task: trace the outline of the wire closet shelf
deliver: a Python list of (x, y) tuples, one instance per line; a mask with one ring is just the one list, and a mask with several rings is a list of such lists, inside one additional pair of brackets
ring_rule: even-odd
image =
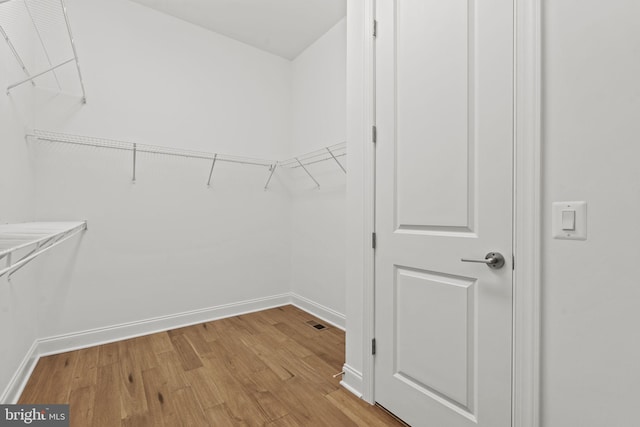
[(321, 188), (319, 183), (307, 167), (307, 166), (326, 161), (334, 161), (345, 174), (347, 173), (346, 169), (338, 158), (346, 156), (347, 152), (346, 150), (347, 144), (346, 142), (342, 142), (330, 146), (282, 161), (278, 162), (279, 166), (293, 169), (302, 168), (304, 171), (315, 184), (317, 188)]
[(346, 155), (346, 142), (333, 145), (283, 161), (278, 161), (249, 157), (210, 152), (196, 151), (163, 146), (116, 140), (87, 136), (73, 135), (35, 129), (32, 134), (27, 134), (27, 138), (36, 142), (54, 142), (82, 146), (112, 149), (131, 152), (132, 181), (136, 182), (136, 168), (138, 160), (138, 154), (143, 153), (204, 160), (211, 162), (208, 175), (207, 186), (211, 185), (214, 169), (217, 162), (223, 162), (268, 168), (268, 177), (263, 189), (267, 189), (277, 167), (283, 167), (295, 169), (301, 167), (319, 188), (319, 184), (306, 166), (325, 161), (335, 161), (343, 172), (347, 171), (338, 159)]
[[(6, 89), (7, 96), (15, 88), (27, 83), (37, 86), (47, 87), (54, 86), (56, 90), (62, 92), (64, 87), (70, 84), (72, 79), (77, 81), (81, 91), (82, 104), (86, 103), (86, 93), (75, 43), (64, 0), (0, 0), (0, 34), (15, 58), (24, 75), (23, 79), (9, 85)], [(64, 66), (75, 62), (75, 78), (64, 71)], [(33, 55), (25, 54), (33, 45), (36, 49)], [(25, 30), (29, 27), (33, 29), (31, 35)], [(31, 44), (31, 39), (36, 40), (36, 45)], [(31, 57), (31, 61), (26, 60)]]
[[(68, 222), (38, 222), (7, 224), (0, 224), (0, 261), (5, 260), (5, 267), (0, 269), (0, 278), (6, 274), (11, 275), (43, 253), (87, 229), (87, 221), (70, 221)], [(20, 253), (27, 251), (19, 257), (15, 257)]]

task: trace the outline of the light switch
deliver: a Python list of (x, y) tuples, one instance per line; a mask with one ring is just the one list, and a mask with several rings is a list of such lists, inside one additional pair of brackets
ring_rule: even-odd
[(583, 201), (571, 201), (567, 202), (554, 202), (552, 208), (552, 234), (554, 239), (579, 240), (586, 240), (587, 236), (587, 203)]
[(575, 229), (575, 210), (562, 210), (562, 230), (567, 231), (574, 231)]

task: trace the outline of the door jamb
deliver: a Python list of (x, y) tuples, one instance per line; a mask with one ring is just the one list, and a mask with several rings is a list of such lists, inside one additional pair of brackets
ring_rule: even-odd
[[(364, 280), (363, 311), (363, 341), (362, 398), (370, 404), (375, 404), (374, 363), (374, 357), (371, 350), (372, 341), (375, 337), (375, 310), (374, 289), (375, 267), (375, 252), (368, 237), (375, 231), (375, 147), (373, 143), (365, 143), (363, 151), (364, 193), (363, 201), (364, 205), (364, 214), (363, 223), (365, 231), (363, 276)], [(376, 122), (375, 109), (375, 38), (374, 34), (375, 8), (375, 0), (363, 0), (364, 30), (362, 47), (363, 67), (364, 75), (362, 80), (365, 94), (363, 101), (365, 124), (364, 134), (368, 137), (362, 139), (365, 141), (373, 141), (372, 129)]]
[(541, 283), (541, 232), (542, 148), (541, 144), (542, 118), (542, 80), (541, 69), (542, 27), (541, 0), (515, 0), (514, 91), (514, 149), (514, 252), (515, 256), (514, 285), (513, 347), (512, 422), (513, 427), (538, 427), (540, 423), (540, 340), (541, 305), (540, 295)]
[[(538, 427), (540, 403), (540, 328), (541, 234), (541, 32), (541, 0), (514, 0), (514, 172), (513, 241), (515, 268), (513, 279), (514, 283), (512, 417), (512, 427)], [(374, 256), (369, 240), (365, 238), (363, 313), (363, 368), (362, 399), (375, 404), (374, 357), (371, 353), (371, 341), (374, 337), (374, 275), (375, 271)], [(361, 47), (364, 59), (363, 82), (367, 92), (363, 100), (365, 123), (362, 140), (367, 141), (365, 137), (375, 123), (375, 63), (373, 25), (366, 25)], [(363, 223), (366, 237), (370, 236), (375, 226), (375, 152), (373, 144), (364, 144), (364, 212)], [(375, 16), (375, 0), (363, 0), (364, 23), (373, 23)]]

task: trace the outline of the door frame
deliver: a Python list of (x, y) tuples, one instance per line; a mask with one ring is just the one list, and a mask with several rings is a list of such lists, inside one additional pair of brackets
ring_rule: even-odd
[[(515, 270), (513, 277), (514, 295), (512, 381), (512, 427), (538, 427), (540, 403), (540, 340), (541, 222), (541, 47), (542, 33), (541, 0), (514, 0), (514, 154), (513, 241)], [(374, 357), (371, 353), (371, 343), (374, 336), (374, 291), (375, 263), (370, 237), (375, 227), (375, 148), (371, 141), (375, 115), (375, 59), (374, 34), (375, 0), (360, 0), (359, 5), (348, 10), (361, 14), (347, 19), (363, 29), (357, 54), (362, 61), (362, 84), (363, 94), (360, 114), (364, 119), (357, 140), (363, 142), (363, 199), (364, 205), (362, 223), (364, 230), (363, 248), (365, 256), (363, 261), (362, 342), (362, 398), (371, 404), (375, 403)]]

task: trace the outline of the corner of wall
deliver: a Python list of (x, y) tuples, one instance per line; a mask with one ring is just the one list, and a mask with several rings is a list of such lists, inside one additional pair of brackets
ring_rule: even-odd
[[(3, 41), (0, 45), (0, 85), (3, 89), (0, 99), (0, 197), (2, 207), (0, 211), (0, 223), (22, 222), (31, 220), (35, 217), (34, 188), (34, 179), (29, 150), (25, 140), (25, 133), (32, 127), (34, 117), (33, 90), (29, 85), (14, 88), (7, 96), (4, 91), (9, 85), (24, 79), (24, 73), (15, 57)], [(6, 275), (0, 279), (0, 341), (0, 391), (0, 402), (10, 402), (16, 398), (15, 391), (28, 376), (33, 364), (34, 341), (37, 334), (36, 310), (33, 303), (36, 299), (35, 276), (31, 273), (22, 273), (9, 281)], [(20, 56), (22, 61), (32, 62), (33, 48), (30, 31), (32, 25), (21, 17), (16, 17), (10, 22), (3, 22), (5, 31), (16, 39), (20, 39)]]
[(38, 340), (34, 340), (32, 344), (7, 384), (4, 390), (0, 396), (0, 404), (13, 404), (17, 402), (25, 386), (39, 359), (38, 348)]

